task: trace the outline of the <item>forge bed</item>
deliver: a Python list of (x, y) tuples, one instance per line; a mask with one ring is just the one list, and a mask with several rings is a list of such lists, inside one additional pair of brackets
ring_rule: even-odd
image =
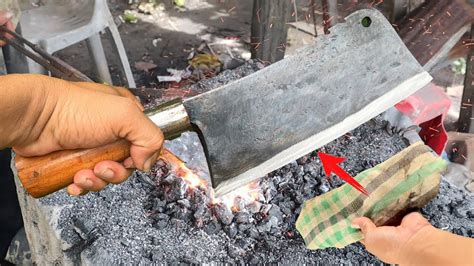
[[(343, 249), (307, 250), (301, 237), (293, 227), (303, 201), (342, 185), (341, 179), (335, 178), (328, 182), (316, 156), (313, 152), (265, 176), (254, 188), (251, 199), (244, 197), (237, 198), (228, 204), (212, 202), (207, 187), (194, 187), (168, 170), (167, 165), (159, 161), (151, 173), (136, 173), (124, 184), (108, 187), (99, 193), (92, 193), (80, 198), (72, 198), (62, 191), (39, 200), (30, 199), (19, 187), (19, 194), (32, 251), (33, 260), (39, 265), (56, 263), (94, 265), (184, 263), (267, 263), (276, 262), (286, 264), (304, 263), (339, 264), (379, 263), (377, 259), (365, 251), (361, 244), (353, 244)], [(349, 158), (342, 166), (353, 175), (384, 161), (407, 146), (408, 142), (379, 116), (358, 128), (321, 148), (326, 152)], [(474, 237), (474, 197), (442, 180), (439, 195), (421, 211), (434, 226), (465, 236)], [(208, 178), (204, 157), (197, 136), (193, 133), (188, 133), (165, 145), (185, 161), (200, 177)], [(197, 85), (197, 90), (206, 90), (248, 74), (259, 69), (247, 64), (239, 69), (224, 73), (212, 80)]]

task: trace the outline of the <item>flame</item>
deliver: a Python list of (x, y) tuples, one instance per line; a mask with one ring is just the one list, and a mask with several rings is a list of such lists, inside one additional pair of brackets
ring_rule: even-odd
[[(241, 187), (230, 193), (218, 198), (212, 197), (212, 203), (215, 204), (222, 203), (231, 209), (235, 211), (239, 211), (239, 209), (242, 205), (244, 207), (256, 201), (258, 201), (261, 195), (261, 192), (258, 185), (258, 182), (255, 182)], [(176, 175), (184, 179), (189, 185), (192, 189), (199, 188), (207, 188), (208, 184), (206, 180), (202, 179), (186, 166), (184, 162), (179, 158), (169, 151), (164, 148), (161, 154), (161, 158), (170, 164), (172, 168)]]
[(187, 167), (183, 161), (167, 149), (163, 149), (160, 157), (171, 165), (172, 169), (176, 174), (178, 176), (184, 179), (189, 185), (189, 186), (193, 188), (204, 187), (207, 185), (207, 182), (194, 173), (192, 170)]
[(239, 200), (242, 205), (246, 206), (258, 200), (261, 194), (258, 186), (258, 182), (254, 182), (239, 188), (234, 191), (227, 194), (219, 198), (214, 198), (214, 203), (222, 203), (230, 208), (235, 211), (239, 211), (239, 205), (237, 199)]

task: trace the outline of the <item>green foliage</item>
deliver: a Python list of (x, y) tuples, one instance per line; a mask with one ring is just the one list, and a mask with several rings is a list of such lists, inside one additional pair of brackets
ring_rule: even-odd
[(138, 21), (138, 19), (136, 15), (133, 11), (129, 10), (125, 10), (123, 15), (122, 16), (123, 20), (127, 23), (137, 23)]
[(185, 4), (185, 0), (174, 0), (174, 4), (179, 7), (184, 7)]

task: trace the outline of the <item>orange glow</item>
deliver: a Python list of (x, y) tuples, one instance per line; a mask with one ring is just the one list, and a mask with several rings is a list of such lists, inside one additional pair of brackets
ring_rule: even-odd
[(186, 167), (184, 163), (181, 163), (175, 170), (176, 174), (180, 177), (182, 178), (193, 188), (201, 187), (205, 187), (206, 183), (206, 181), (202, 179), (188, 168)]
[[(212, 198), (213, 204), (223, 203), (230, 208), (235, 211), (239, 211), (240, 206), (244, 207), (258, 200), (261, 194), (259, 189), (258, 182), (254, 182), (239, 188), (234, 191), (219, 198)], [(172, 168), (176, 175), (184, 179), (189, 185), (193, 189), (198, 187), (205, 188), (209, 185), (206, 180), (202, 179), (186, 166), (184, 162), (179, 158), (166, 149), (164, 149), (161, 154), (161, 158), (170, 164)], [(236, 202), (236, 198), (240, 198), (240, 202)]]
[(241, 201), (243, 206), (246, 206), (250, 204), (259, 199), (260, 191), (259, 192), (258, 182), (254, 182), (239, 188), (234, 191), (223, 196), (219, 198), (215, 199), (215, 202), (221, 202), (230, 208), (235, 211), (239, 211), (239, 207), (236, 203), (236, 199), (239, 197)]
[(162, 159), (167, 162), (171, 165), (172, 169), (176, 174), (178, 176), (182, 178), (193, 188), (201, 187), (205, 187), (207, 183), (206, 182), (206, 181), (202, 179), (188, 168), (182, 160), (166, 149), (163, 149), (161, 155), (161, 159)]

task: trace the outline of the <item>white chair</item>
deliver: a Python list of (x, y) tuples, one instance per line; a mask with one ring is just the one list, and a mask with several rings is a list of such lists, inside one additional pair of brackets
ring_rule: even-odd
[[(21, 18), (22, 35), (30, 41), (38, 45), (48, 52), (53, 53), (86, 39), (88, 48), (92, 56), (98, 75), (102, 82), (113, 84), (99, 33), (108, 28), (110, 32), (118, 52), (128, 83), (129, 88), (135, 88), (136, 86), (123, 43), (116, 25), (105, 0), (56, 0), (43, 6), (23, 11)], [(45, 73), (45, 71), (41, 66), (30, 60), (28, 64), (31, 72), (36, 73)]]

